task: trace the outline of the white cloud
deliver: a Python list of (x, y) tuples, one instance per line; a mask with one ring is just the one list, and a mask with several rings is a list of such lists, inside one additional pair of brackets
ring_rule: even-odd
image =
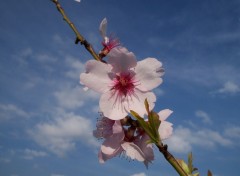
[(71, 70), (67, 71), (65, 74), (65, 76), (76, 80), (80, 80), (80, 73), (84, 72), (85, 70), (85, 66), (82, 62), (78, 61), (80, 60), (71, 56), (67, 56), (65, 60), (66, 64), (67, 65), (69, 66)]
[(199, 110), (195, 112), (195, 115), (200, 118), (201, 118), (202, 122), (207, 124), (211, 124), (212, 122), (210, 116), (205, 112), (201, 110)]
[(223, 136), (218, 132), (211, 130), (207, 129), (193, 130), (179, 126), (174, 131), (174, 132), (173, 136), (166, 140), (166, 143), (169, 145), (169, 149), (175, 152), (180, 153), (187, 153), (191, 151), (193, 146), (203, 147), (208, 149), (209, 148), (213, 148), (217, 146), (217, 145), (226, 146), (224, 147), (232, 146), (232, 141)]
[(146, 174), (142, 172), (143, 173), (137, 173), (130, 176), (148, 176)]
[[(179, 84), (180, 83), (178, 82), (183, 83), (189, 87), (189, 84), (195, 84), (204, 87), (212, 88), (220, 85), (224, 82), (238, 83), (240, 79), (240, 75), (238, 69), (231, 65), (220, 65), (208, 66), (204, 64), (200, 64), (200, 63), (197, 64), (190, 62), (188, 63), (181, 63), (173, 65), (169, 65), (169, 66), (168, 70), (173, 70), (167, 74), (173, 78), (168, 80), (173, 80)], [(228, 86), (231, 87), (232, 91), (239, 91), (232, 85)]]
[(216, 93), (229, 94), (227, 93), (231, 94), (234, 94), (240, 92), (240, 87), (236, 84), (233, 82), (229, 81), (225, 83), (222, 88), (221, 88), (216, 91)]
[(26, 118), (30, 117), (30, 114), (20, 108), (15, 105), (11, 104), (0, 104), (0, 120), (5, 120), (17, 117), (21, 117)]
[(57, 60), (57, 58), (48, 54), (44, 53), (37, 53), (39, 54), (35, 54), (34, 57), (36, 60), (43, 63), (50, 62), (50, 63), (58, 61)]
[(227, 137), (234, 138), (240, 138), (240, 127), (238, 126), (232, 126), (234, 127), (229, 127), (225, 129), (224, 133)]
[(60, 45), (64, 44), (64, 39), (63, 41), (62, 37), (57, 34), (56, 33), (53, 37), (53, 42), (57, 43), (56, 44), (56, 45)]
[(98, 99), (100, 95), (95, 92), (91, 90), (85, 91), (84, 92), (83, 87), (78, 86), (73, 88), (71, 87), (66, 87), (63, 89), (54, 93), (59, 105), (64, 108), (71, 109), (82, 107), (85, 103), (86, 102), (93, 101)]
[(41, 123), (37, 125), (36, 125), (34, 129), (28, 131), (30, 136), (40, 145), (59, 156), (64, 156), (66, 152), (68, 152), (74, 149), (75, 149), (76, 143), (77, 142), (81, 141), (82, 143), (87, 145), (94, 146), (98, 145), (95, 139), (93, 138), (92, 133), (92, 128), (93, 130), (92, 124), (90, 120), (76, 115), (72, 113), (66, 113), (62, 112), (62, 117), (56, 118), (54, 121), (46, 123)]
[(26, 159), (30, 160), (37, 157), (46, 157), (47, 155), (47, 153), (42, 151), (38, 151), (29, 149), (25, 149), (23, 152), (24, 155), (23, 158)]

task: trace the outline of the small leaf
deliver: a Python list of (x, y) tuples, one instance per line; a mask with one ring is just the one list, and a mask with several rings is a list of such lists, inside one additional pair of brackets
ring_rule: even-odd
[(141, 126), (151, 139), (152, 141), (156, 141), (157, 143), (157, 141), (152, 133), (152, 132), (151, 128), (150, 128), (148, 123), (141, 117), (140, 118), (139, 114), (132, 110), (130, 110), (130, 112), (132, 115), (132, 116), (136, 118)]
[(150, 144), (155, 142), (153, 141), (150, 139), (146, 141), (146, 144)]
[(179, 159), (177, 160), (179, 164), (180, 164), (182, 168), (187, 174), (191, 174), (187, 164), (184, 162), (184, 160)]
[(160, 122), (158, 114), (152, 111), (148, 114), (148, 117), (149, 125), (153, 134), (158, 141), (160, 141), (160, 137), (159, 134), (158, 129), (160, 125)]
[(147, 100), (147, 97), (144, 102), (145, 108), (147, 112), (148, 115), (150, 112), (149, 108), (149, 104)]

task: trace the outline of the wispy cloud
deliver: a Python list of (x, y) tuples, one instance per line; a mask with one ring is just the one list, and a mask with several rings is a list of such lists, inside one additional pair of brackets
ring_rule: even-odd
[(45, 152), (43, 151), (38, 151), (30, 149), (25, 149), (23, 152), (23, 158), (29, 160), (30, 160), (37, 157), (45, 157), (49, 155)]
[(235, 94), (240, 92), (240, 86), (233, 82), (229, 81), (225, 83), (224, 83), (223, 87), (214, 92), (214, 93), (225, 94)]
[(71, 56), (66, 56), (65, 61), (66, 65), (70, 68), (69, 69), (65, 74), (66, 77), (74, 79), (79, 80), (80, 73), (85, 71), (85, 64), (84, 64), (76, 58)]
[(210, 124), (212, 123), (210, 116), (205, 112), (201, 110), (199, 110), (195, 112), (195, 115), (202, 120), (203, 123)]
[(99, 94), (98, 94), (95, 92), (90, 90), (86, 91), (83, 90), (83, 87), (79, 86), (75, 87), (68, 86), (63, 89), (59, 91), (54, 92), (54, 96), (55, 96), (59, 105), (64, 108), (68, 109), (72, 109), (76, 108), (81, 107), (87, 103), (97, 100), (99, 98)]
[(0, 120), (6, 120), (19, 117), (27, 118), (30, 117), (30, 114), (22, 109), (13, 104), (0, 104)]
[(229, 127), (225, 129), (224, 133), (227, 137), (232, 138), (239, 139), (240, 137), (240, 126), (231, 126), (233, 127)]
[(174, 131), (174, 133), (172, 137), (165, 141), (169, 144), (170, 151), (171, 150), (178, 153), (187, 153), (191, 151), (193, 146), (195, 146), (207, 148), (213, 148), (219, 145), (226, 147), (232, 146), (233, 142), (229, 139), (223, 136), (223, 135), (216, 131), (208, 129), (191, 130), (191, 129), (186, 127), (178, 126)]
[(74, 149), (75, 149), (76, 143), (81, 141), (84, 144), (91, 146), (95, 146), (98, 144), (95, 140), (92, 135), (92, 129), (93, 129), (91, 121), (83, 117), (75, 115), (76, 114), (70, 113), (66, 113), (62, 112), (60, 116), (53, 121), (49, 122), (41, 123), (35, 126), (34, 129), (28, 131), (29, 135), (40, 145), (59, 156), (63, 156), (68, 152)]

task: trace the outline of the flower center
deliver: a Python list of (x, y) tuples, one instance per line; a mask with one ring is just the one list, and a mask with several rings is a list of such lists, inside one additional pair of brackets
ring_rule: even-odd
[(132, 95), (134, 92), (134, 86), (135, 88), (134, 82), (135, 84), (133, 77), (134, 76), (130, 73), (126, 73), (128, 74), (123, 74), (117, 75), (114, 81), (114, 86), (111, 88), (116, 90), (120, 96), (122, 95), (126, 96), (128, 95)]

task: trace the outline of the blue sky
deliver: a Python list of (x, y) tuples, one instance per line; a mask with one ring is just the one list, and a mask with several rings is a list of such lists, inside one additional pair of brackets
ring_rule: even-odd
[[(108, 32), (112, 33), (120, 39), (121, 43), (136, 55), (139, 60), (149, 57), (154, 57), (161, 61), (166, 71), (163, 84), (154, 91), (158, 97), (155, 110), (159, 111), (165, 108), (173, 109), (174, 113), (169, 119), (174, 125), (174, 136), (165, 142), (169, 145), (169, 150), (178, 158), (186, 159), (188, 152), (193, 151), (195, 166), (199, 168), (201, 175), (205, 175), (210, 168), (215, 176), (238, 176), (240, 138), (240, 76), (239, 72), (240, 62), (240, 0), (171, 0), (131, 0), (82, 0), (80, 4), (72, 0), (62, 0), (61, 3), (67, 13), (82, 34), (94, 47), (97, 52), (101, 47), (101, 37), (98, 30), (99, 24), (105, 16), (108, 20)], [(93, 138), (92, 134), (98, 115), (98, 103), (99, 95), (94, 92), (84, 92), (79, 82), (79, 74), (84, 71), (84, 63), (92, 57), (82, 46), (74, 44), (74, 35), (54, 6), (49, 0), (0, 1), (0, 98), (0, 171), (2, 176), (64, 176), (87, 175), (103, 176), (107, 175), (124, 176), (161, 176), (177, 175), (159, 153), (155, 150), (155, 161), (147, 170), (142, 163), (118, 157), (108, 161), (103, 165), (98, 163), (97, 154), (101, 142)]]

